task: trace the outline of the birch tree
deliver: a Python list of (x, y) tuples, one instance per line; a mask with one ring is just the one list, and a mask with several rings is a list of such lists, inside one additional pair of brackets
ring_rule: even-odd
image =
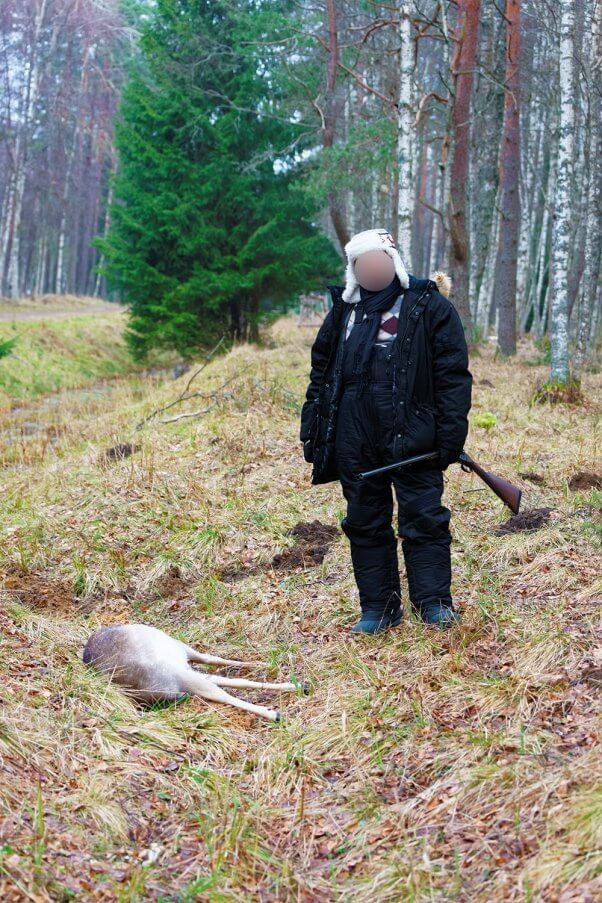
[(558, 77), (559, 81), (559, 115), (556, 181), (552, 227), (551, 268), (552, 277), (550, 333), (551, 349), (551, 381), (559, 387), (566, 386), (570, 379), (569, 364), (569, 331), (568, 316), (569, 306), (568, 287), (572, 208), (573, 204), (572, 183), (574, 113), (573, 76), (573, 55), (575, 20), (573, 0), (560, 0), (559, 55)]
[(594, 11), (593, 31), (588, 69), (589, 91), (589, 105), (587, 121), (587, 182), (586, 197), (585, 262), (580, 294), (580, 305), (573, 370), (573, 379), (580, 380), (581, 370), (590, 333), (590, 327), (599, 297), (600, 276), (602, 201), (602, 140), (600, 132), (600, 124), (602, 116), (602, 86), (599, 71), (602, 59), (602, 3), (598, 2)]
[(398, 244), (400, 254), (407, 267), (411, 268), (412, 254), (411, 244), (414, 198), (414, 182), (413, 149), (413, 92), (412, 88), (414, 65), (411, 14), (413, 3), (409, 0), (400, 0), (399, 11), (400, 73), (398, 109), (398, 132), (397, 157), (399, 185), (398, 190), (398, 208), (397, 212)]

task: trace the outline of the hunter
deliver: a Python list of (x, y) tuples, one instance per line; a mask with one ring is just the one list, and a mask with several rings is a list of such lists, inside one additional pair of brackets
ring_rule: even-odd
[[(391, 233), (384, 229), (370, 229), (354, 235), (344, 247), (347, 258), (345, 285), (328, 284), (333, 303), (320, 327), (311, 350), (310, 380), (302, 409), (300, 433), (305, 461), (312, 463), (312, 484), (339, 480), (348, 506), (340, 525), (349, 540), (352, 563), (361, 606), (361, 620), (351, 628), (354, 633), (374, 634), (402, 622), (397, 537), (401, 537), (411, 607), (424, 622), (448, 628), (459, 619), (451, 596), (450, 510), (442, 504), (443, 471), (460, 457), (467, 434), (472, 385), (466, 340), (460, 317), (447, 296), (451, 284), (444, 273), (421, 279), (407, 273)], [(435, 449), (439, 454), (434, 460), (358, 480), (358, 473)], [(398, 506), (398, 533), (393, 532), (393, 484)]]

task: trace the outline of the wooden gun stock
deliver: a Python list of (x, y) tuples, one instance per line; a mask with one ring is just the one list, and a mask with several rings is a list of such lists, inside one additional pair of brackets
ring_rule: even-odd
[(476, 473), (480, 478), (504, 503), (514, 514), (518, 514), (522, 495), (522, 491), (517, 487), (504, 479), (483, 469), (479, 464), (472, 459), (463, 451), (458, 459), (463, 471)]

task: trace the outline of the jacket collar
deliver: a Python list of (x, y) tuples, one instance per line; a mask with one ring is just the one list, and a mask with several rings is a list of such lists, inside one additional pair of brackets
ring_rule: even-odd
[(409, 273), (409, 288), (408, 290), (418, 294), (426, 290), (437, 290), (438, 288), (437, 283), (433, 280), (429, 278), (419, 278)]

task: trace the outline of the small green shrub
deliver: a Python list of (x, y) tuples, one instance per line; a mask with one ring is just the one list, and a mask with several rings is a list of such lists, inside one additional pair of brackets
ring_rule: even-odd
[(491, 430), (497, 423), (497, 416), (491, 412), (485, 411), (476, 414), (473, 419), (474, 425), (483, 428), (487, 431)]

